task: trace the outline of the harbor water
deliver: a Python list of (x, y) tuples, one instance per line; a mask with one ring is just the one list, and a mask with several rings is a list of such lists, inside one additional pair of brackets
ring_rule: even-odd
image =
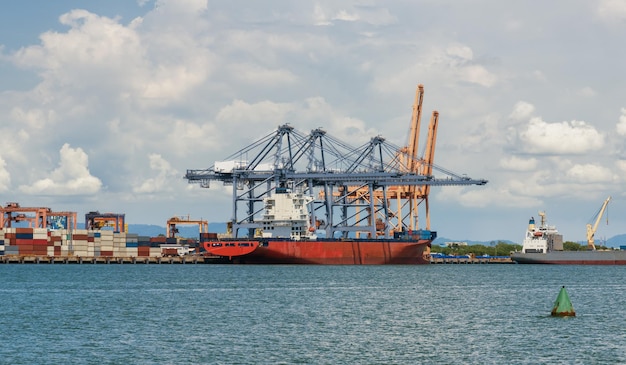
[[(461, 265), (387, 266), (299, 266), (177, 265), (96, 265), (0, 264), (2, 309), (0, 317), (0, 364), (418, 364), (626, 364), (626, 268), (619, 266)], [(550, 312), (562, 285), (566, 287), (577, 317), (563, 318), (551, 317)]]

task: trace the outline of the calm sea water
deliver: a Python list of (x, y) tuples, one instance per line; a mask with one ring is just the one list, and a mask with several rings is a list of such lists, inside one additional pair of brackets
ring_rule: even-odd
[[(468, 364), (626, 364), (626, 267), (502, 265), (356, 266), (247, 266), (225, 265), (14, 265), (1, 265), (0, 364), (155, 364)], [(566, 286), (577, 314), (576, 318), (551, 318), (549, 313), (562, 285)]]

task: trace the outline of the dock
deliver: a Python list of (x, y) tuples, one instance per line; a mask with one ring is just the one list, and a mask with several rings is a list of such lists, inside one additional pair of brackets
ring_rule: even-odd
[(90, 257), (68, 256), (34, 256), (12, 255), (0, 256), (0, 264), (203, 264), (223, 262), (220, 257), (207, 257), (199, 255), (164, 257)]
[(516, 264), (510, 257), (473, 257), (473, 258), (465, 256), (439, 257), (430, 257), (430, 264)]

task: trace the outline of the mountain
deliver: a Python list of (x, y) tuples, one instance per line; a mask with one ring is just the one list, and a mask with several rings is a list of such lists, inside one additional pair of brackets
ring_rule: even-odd
[[(626, 234), (621, 234), (613, 237), (603, 242), (599, 243), (602, 244), (607, 247), (619, 248), (621, 246), (626, 246)], [(596, 242), (597, 246), (599, 242)], [(583, 243), (586, 244), (586, 242)]]
[[(160, 235), (166, 236), (166, 227), (156, 225), (138, 224), (128, 224), (128, 232), (143, 236), (156, 237)], [(178, 225), (177, 228), (179, 231), (177, 236), (187, 238), (199, 238), (199, 228), (194, 225), (190, 226)], [(208, 231), (212, 233), (226, 233), (226, 223), (209, 223), (208, 227)]]
[(493, 246), (498, 243), (501, 242), (508, 244), (521, 244), (519, 243), (508, 240), (500, 239), (485, 241), (460, 240), (459, 239), (455, 240), (443, 237), (438, 237), (433, 241), (432, 245), (446, 246), (446, 242), (464, 242), (468, 245), (474, 245)]

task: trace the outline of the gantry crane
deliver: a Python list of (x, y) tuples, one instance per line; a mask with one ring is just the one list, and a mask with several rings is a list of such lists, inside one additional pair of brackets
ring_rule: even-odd
[[(594, 236), (597, 229), (599, 223), (607, 207), (610, 200), (612, 199), (610, 195), (604, 202), (600, 209), (596, 214), (592, 220), (595, 219), (593, 226), (590, 222), (586, 225), (587, 233), (587, 242), (589, 250), (595, 250), (596, 248), (594, 242)], [(608, 222), (608, 215), (607, 217), (607, 224)]]
[(5, 207), (0, 207), (0, 228), (7, 227), (7, 228), (12, 226), (12, 222), (28, 222), (29, 228), (46, 228), (47, 224), (47, 218), (51, 208), (43, 207), (21, 207), (19, 203), (15, 202), (8, 202)]
[(98, 230), (104, 227), (113, 227), (115, 232), (126, 232), (127, 228), (125, 224), (125, 214), (111, 213), (101, 213), (98, 211), (93, 211), (85, 214), (85, 228), (89, 230)]
[(166, 230), (166, 237), (171, 238), (175, 238), (177, 233), (179, 232), (176, 226), (184, 224), (191, 225), (198, 225), (199, 231), (200, 234), (204, 233), (208, 233), (208, 221), (204, 220), (191, 220), (189, 215), (186, 217), (178, 217), (176, 216), (171, 218), (167, 221)]
[(47, 207), (22, 207), (18, 202), (8, 202), (5, 207), (0, 207), (0, 228), (6, 227), (7, 228), (11, 227), (12, 222), (28, 222), (29, 228), (76, 229), (76, 223), (77, 212), (56, 212)]
[(50, 211), (48, 213), (47, 226), (52, 229), (71, 229), (76, 230), (77, 226), (77, 212), (63, 211), (58, 212)]
[[(419, 158), (416, 153), (423, 88), (418, 87), (411, 127), (411, 139), (407, 148), (399, 148), (380, 136), (373, 137), (363, 145), (355, 148), (349, 144), (331, 136), (319, 127), (308, 134), (301, 133), (287, 124), (279, 126), (276, 131), (265, 136), (206, 169), (187, 171), (184, 177), (191, 183), (199, 183), (201, 187), (209, 188), (212, 180), (232, 187), (232, 215), (229, 224), (235, 237), (239, 237), (241, 232), (247, 232), (246, 236), (253, 237), (255, 230), (263, 226), (259, 219), (263, 212), (263, 198), (270, 196), (277, 188), (289, 188), (315, 198), (308, 204), (309, 218), (311, 225), (325, 231), (326, 237), (347, 237), (351, 234), (364, 234), (389, 238), (393, 237), (394, 231), (416, 227), (415, 219), (419, 197), (427, 196), (430, 186), (483, 185), (488, 181), (484, 179), (472, 179), (464, 175), (458, 175), (433, 164), (438, 113), (434, 111), (424, 158)], [(405, 214), (399, 209), (395, 212), (388, 206), (394, 198), (400, 207), (410, 205), (410, 214)], [(444, 175), (436, 177), (434, 172)]]

